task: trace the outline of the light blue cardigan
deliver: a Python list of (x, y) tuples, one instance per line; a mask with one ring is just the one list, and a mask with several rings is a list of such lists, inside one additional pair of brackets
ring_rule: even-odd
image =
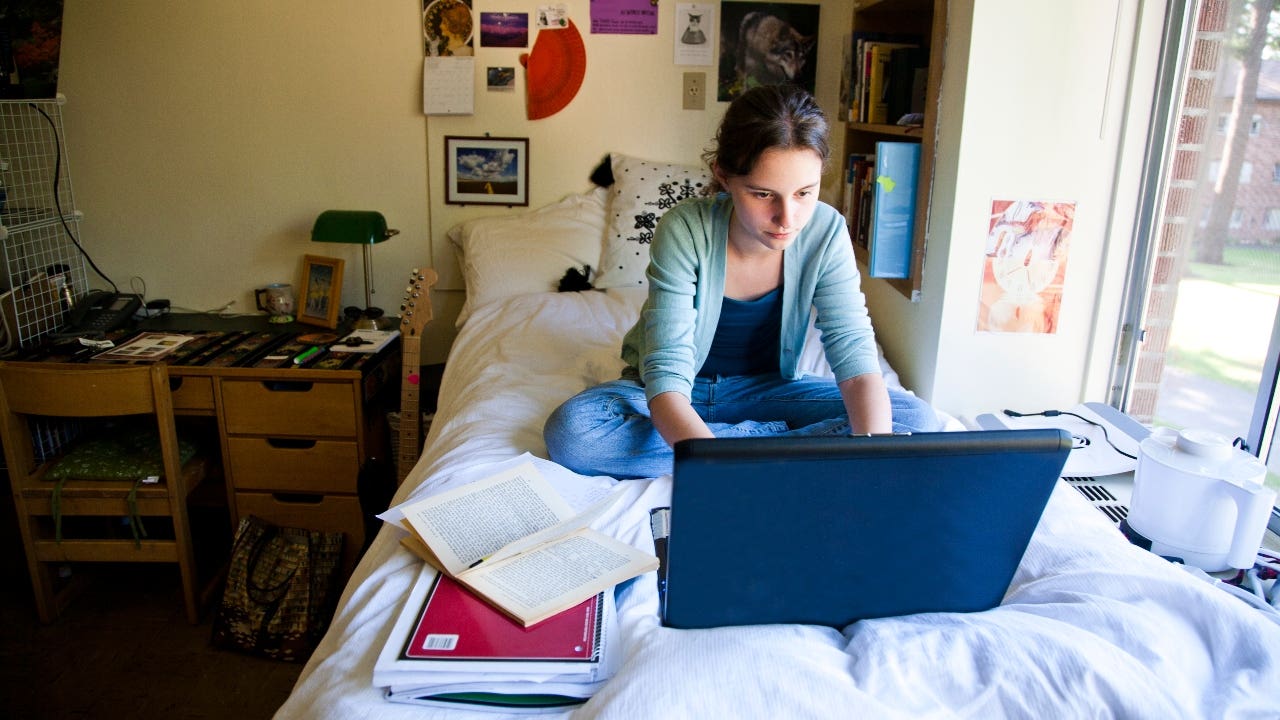
[[(729, 195), (722, 193), (712, 198), (696, 198), (679, 203), (661, 218), (653, 240), (647, 272), (649, 291), (638, 321), (623, 339), (622, 358), (628, 366), (623, 376), (642, 381), (648, 399), (671, 390), (689, 398), (695, 375), (708, 355), (721, 312), (726, 266), (727, 233), (733, 205)], [(797, 364), (804, 344), (811, 308), (815, 309), (825, 354), (837, 381), (880, 370), (874, 336), (844, 219), (834, 208), (820, 201), (811, 220), (784, 253), (782, 324), (779, 365), (782, 377), (799, 379)]]

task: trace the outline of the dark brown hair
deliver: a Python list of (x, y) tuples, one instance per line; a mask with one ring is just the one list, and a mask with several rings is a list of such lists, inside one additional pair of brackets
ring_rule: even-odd
[(727, 176), (740, 176), (749, 174), (762, 153), (770, 148), (791, 149), (809, 149), (819, 154), (825, 171), (830, 156), (829, 127), (825, 114), (810, 93), (795, 85), (767, 85), (753, 88), (743, 93), (731, 102), (717, 131), (714, 146), (703, 153), (703, 159), (713, 171), (717, 167)]

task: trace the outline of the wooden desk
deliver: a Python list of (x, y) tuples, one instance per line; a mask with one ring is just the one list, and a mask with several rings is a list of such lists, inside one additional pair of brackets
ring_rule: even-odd
[[(175, 414), (216, 417), (233, 529), (242, 515), (253, 514), (276, 524), (345, 533), (344, 573), (350, 572), (365, 541), (365, 517), (360, 504), (357, 482), (365, 462), (377, 458), (385, 461), (390, 489), (395, 483), (384, 414), (398, 403), (400, 350), (399, 339), (378, 353), (321, 352), (300, 368), (291, 362), (298, 337), (316, 333), (316, 328), (292, 325), (272, 327), (253, 317), (212, 329), (189, 329), (196, 324), (216, 324), (219, 318), (171, 316), (163, 323), (147, 323), (143, 330), (197, 334), (201, 342), (227, 344), (220, 352), (193, 350), (186, 354), (168, 357)], [(45, 348), (20, 359), (66, 363), (70, 373), (83, 362), (95, 362), (84, 356), (73, 359), (68, 353)], [(254, 351), (235, 357), (238, 348), (260, 342)], [(284, 362), (266, 359), (284, 355)]]

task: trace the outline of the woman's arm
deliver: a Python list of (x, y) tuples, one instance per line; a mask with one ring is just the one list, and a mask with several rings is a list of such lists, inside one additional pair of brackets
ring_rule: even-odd
[(692, 438), (712, 438), (713, 434), (705, 423), (692, 407), (689, 399), (679, 392), (663, 392), (653, 397), (649, 402), (651, 418), (655, 428), (667, 443), (672, 446), (680, 440)]
[(852, 434), (879, 434), (892, 432), (892, 412), (886, 386), (881, 373), (875, 372), (858, 375), (840, 382), (838, 386), (850, 421)]

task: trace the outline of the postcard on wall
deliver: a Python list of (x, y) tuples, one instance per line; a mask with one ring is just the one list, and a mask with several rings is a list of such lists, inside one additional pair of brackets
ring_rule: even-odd
[(676, 65), (692, 65), (707, 66), (716, 64), (714, 54), (716, 22), (716, 4), (705, 3), (678, 3), (674, 14), (675, 30), (675, 48), (674, 61)]
[(988, 224), (976, 328), (978, 332), (1052, 334), (1057, 333), (1076, 202), (993, 200)]
[(593, 0), (590, 4), (591, 26), (591, 34), (637, 34), (656, 35), (658, 24), (658, 5), (650, 0)]
[(528, 32), (529, 14), (522, 12), (480, 12), (480, 39), (482, 47), (496, 47), (523, 48), (528, 46)]

